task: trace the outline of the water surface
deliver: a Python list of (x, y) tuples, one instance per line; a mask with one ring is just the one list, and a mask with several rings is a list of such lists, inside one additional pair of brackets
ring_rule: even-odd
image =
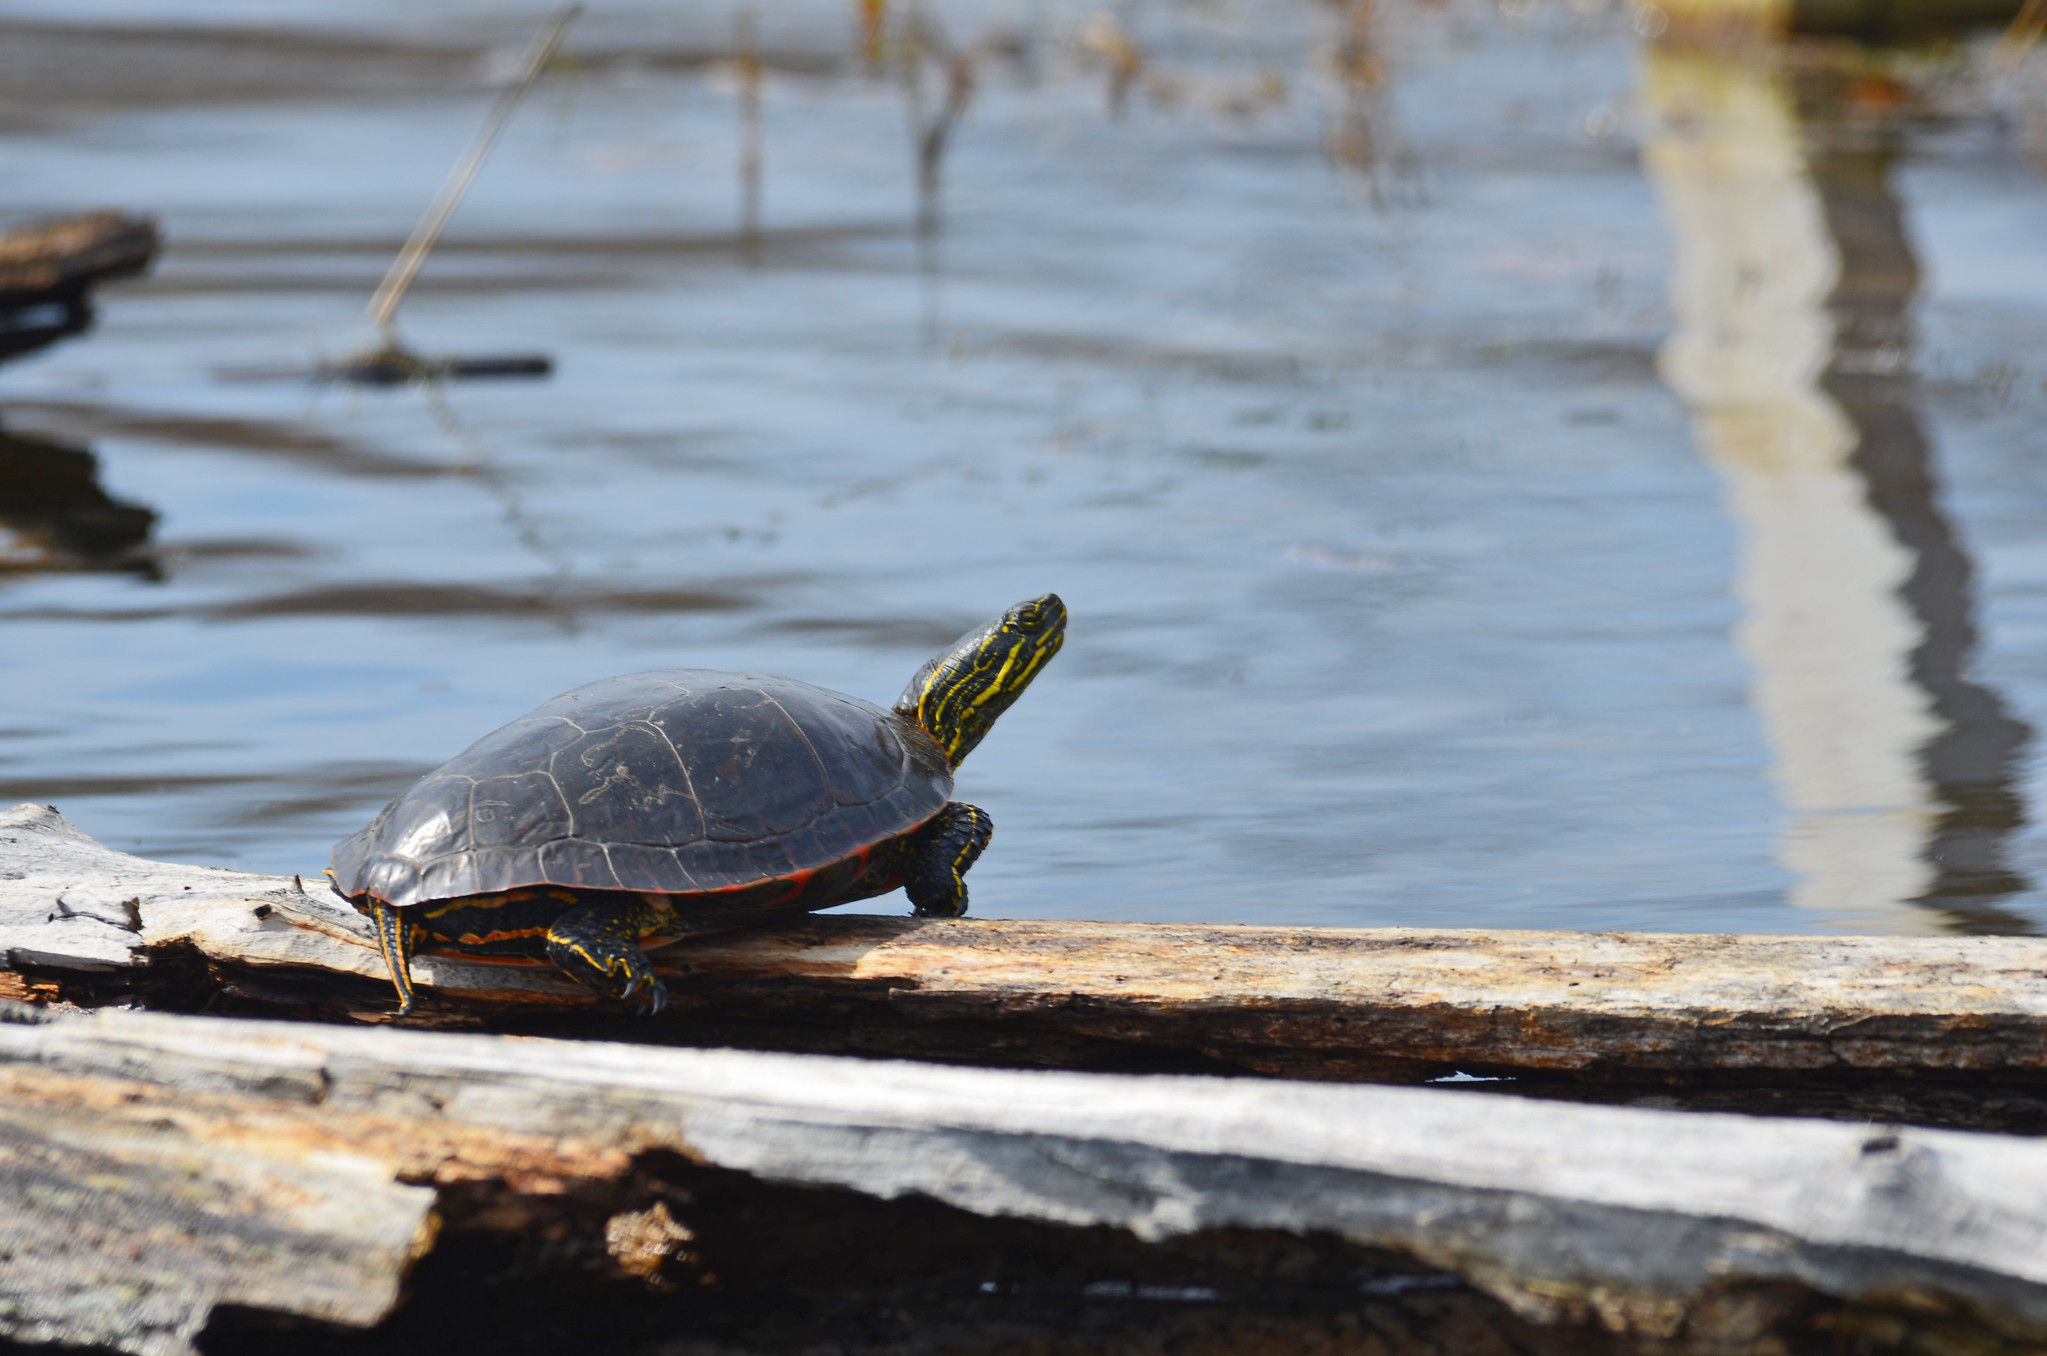
[(479, 734), (581, 681), (663, 665), (766, 669), (887, 701), (931, 651), (1016, 598), (1057, 589), (1074, 615), (1067, 649), (963, 769), (959, 793), (991, 811), (999, 833), (971, 881), (984, 916), (1753, 931), (2030, 930), (2047, 915), (2038, 736), (2047, 714), (2046, 184), (2029, 152), (2040, 83), (1986, 81), (1978, 52), (1733, 63), (1644, 48), (1629, 10), (1583, 5), (1141, 5), (1121, 21), (1146, 64), (1115, 117), (1101, 20), (1063, 4), (927, 6), (978, 78), (945, 160), (941, 234), (922, 240), (903, 88), (864, 67), (844, 9), (820, 5), (764, 18), (763, 204), (757, 248), (739, 232), (739, 103), (728, 7), (597, 6), (511, 128), (401, 314), (406, 339), (427, 354), (548, 351), (553, 379), (373, 391), (275, 376), (364, 345), (363, 304), (543, 9), (265, 3), (168, 31), (144, 4), (11, 4), (1, 42), (21, 77), (0, 100), (6, 210), (24, 214), (109, 204), (160, 214), (170, 244), (151, 278), (107, 291), (91, 334), (0, 370), (0, 798), (54, 802), (95, 837), (152, 856), (306, 873), (393, 794)]

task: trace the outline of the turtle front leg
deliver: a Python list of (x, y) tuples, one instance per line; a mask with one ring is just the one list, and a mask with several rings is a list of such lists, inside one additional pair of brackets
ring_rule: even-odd
[(911, 838), (903, 887), (918, 917), (960, 917), (967, 912), (968, 894), (964, 876), (986, 847), (992, 835), (992, 821), (985, 811), (963, 803), (948, 803)]
[(658, 1013), (666, 1002), (666, 988), (637, 941), (644, 934), (645, 906), (637, 902), (605, 900), (577, 906), (559, 917), (547, 933), (547, 952), (554, 964), (575, 981), (605, 997), (623, 1000), (644, 989), (646, 1014)]
[(360, 906), (372, 919), (380, 948), (400, 1000), (397, 1017), (409, 1016), (415, 1005), (415, 992), (409, 969), (414, 939), (414, 926), (396, 907), (375, 899), (368, 899)]

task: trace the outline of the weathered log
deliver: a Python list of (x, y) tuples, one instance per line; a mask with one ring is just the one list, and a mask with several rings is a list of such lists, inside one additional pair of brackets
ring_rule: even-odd
[(97, 212), (20, 224), (0, 233), (0, 308), (12, 308), (68, 294), (92, 284), (140, 273), (151, 262), (162, 241), (154, 220), (115, 212)]
[(112, 212), (98, 212), (24, 223), (0, 231), (0, 320), (0, 359), (36, 349), (84, 329), (92, 318), (87, 293), (98, 284), (138, 274), (149, 268), (162, 242), (153, 219)]
[[(1529, 1316), (1552, 1321), (1594, 1317), (1613, 1330), (1725, 1343), (1711, 1316), (1746, 1311), (1729, 1297), (1807, 1287), (1842, 1300), (1961, 1317), (2016, 1342), (2047, 1338), (2047, 1142), (2010, 1137), (1467, 1097), (1436, 1089), (1018, 1071), (110, 1011), (0, 1025), (0, 1332), (21, 1339), (100, 1342), (133, 1352), (180, 1353), (223, 1303), (363, 1325), (388, 1313), (404, 1273), (462, 1184), (493, 1179), (536, 1201), (622, 1178), (650, 1155), (877, 1200), (925, 1196), (975, 1216), (1117, 1230), (1144, 1241), (1247, 1228), (1393, 1250), (1465, 1278)], [(618, 1215), (602, 1228), (615, 1260), (655, 1268), (693, 1237), (687, 1199)], [(531, 1231), (529, 1217), (511, 1209), (499, 1228)]]
[[(2029, 938), (1766, 937), (931, 920), (842, 915), (667, 948), (656, 955), (671, 984), (671, 1010), (649, 1022), (605, 1007), (546, 968), (489, 965), (429, 954), (415, 968), (429, 999), (419, 1025), (932, 1058), (977, 1063), (1413, 1082), (1461, 1072), (1517, 1078), (1521, 1090), (1559, 1080), (1587, 1095), (1675, 1094), (1742, 1109), (1831, 1110), (1834, 1114), (1999, 1128), (2047, 1128), (2047, 941)], [(314, 877), (305, 881), (151, 862), (100, 846), (46, 806), (0, 813), (0, 995), (265, 1015), (381, 1022), (393, 1005), (366, 923)]]

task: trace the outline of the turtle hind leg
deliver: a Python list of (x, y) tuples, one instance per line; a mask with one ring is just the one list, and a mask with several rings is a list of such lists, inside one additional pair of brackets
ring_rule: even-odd
[(993, 823), (987, 813), (970, 805), (956, 802), (947, 804), (912, 837), (903, 885), (918, 917), (959, 917), (967, 912), (968, 896), (964, 877), (990, 841)]
[(369, 899), (364, 906), (373, 921), (380, 949), (385, 960), (400, 1001), (397, 1017), (409, 1016), (414, 1009), (416, 997), (410, 971), (410, 962), (413, 949), (414, 927), (397, 908), (380, 900)]
[(576, 906), (558, 917), (547, 933), (547, 954), (554, 964), (576, 982), (606, 997), (623, 1000), (644, 991), (644, 1011), (649, 1015), (660, 1012), (666, 1001), (666, 987), (638, 943), (644, 932), (646, 906), (638, 901), (604, 900)]

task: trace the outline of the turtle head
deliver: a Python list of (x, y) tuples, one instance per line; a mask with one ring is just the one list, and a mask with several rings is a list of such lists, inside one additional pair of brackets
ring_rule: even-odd
[(937, 740), (955, 768), (1062, 646), (1068, 613), (1057, 594), (1048, 594), (1016, 604), (929, 661), (915, 675), (894, 707), (899, 715), (919, 725)]

